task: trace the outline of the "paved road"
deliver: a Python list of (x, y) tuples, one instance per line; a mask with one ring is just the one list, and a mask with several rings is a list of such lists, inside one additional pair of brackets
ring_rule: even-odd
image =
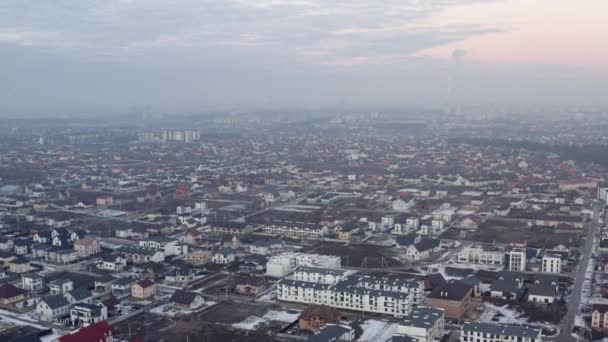
[(579, 265), (578, 271), (574, 273), (576, 277), (574, 286), (570, 297), (568, 300), (568, 311), (566, 315), (562, 320), (560, 324), (560, 332), (556, 337), (547, 338), (548, 341), (561, 342), (572, 342), (577, 340), (571, 333), (574, 326), (576, 315), (580, 313), (580, 306), (582, 293), (582, 289), (585, 278), (585, 274), (589, 264), (593, 248), (594, 237), (598, 227), (598, 222), (600, 206), (596, 205), (594, 209), (595, 212), (594, 219), (587, 224), (587, 232), (585, 244), (583, 251), (583, 255)]

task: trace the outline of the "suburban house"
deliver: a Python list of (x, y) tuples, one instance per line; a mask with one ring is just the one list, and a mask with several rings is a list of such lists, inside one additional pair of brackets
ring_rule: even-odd
[(59, 338), (59, 342), (81, 342), (85, 341), (104, 342), (114, 342), (111, 326), (105, 321), (101, 321), (87, 326), (83, 328), (72, 334), (65, 335)]
[(101, 250), (99, 242), (95, 239), (91, 238), (84, 238), (78, 240), (74, 242), (74, 248), (76, 252), (79, 257), (87, 257), (98, 254)]
[(42, 298), (36, 307), (36, 311), (40, 316), (40, 320), (47, 322), (56, 321), (61, 318), (69, 316), (69, 303), (64, 296), (58, 295), (50, 295)]
[(180, 309), (190, 310), (194, 310), (200, 308), (205, 304), (205, 300), (200, 294), (193, 292), (182, 290), (176, 290), (171, 297), (170, 300), (174, 306)]
[(131, 293), (132, 297), (139, 299), (144, 299), (152, 297), (156, 295), (156, 284), (152, 280), (148, 279), (143, 279), (145, 280), (138, 281), (132, 284), (131, 289)]
[(604, 304), (594, 304), (592, 308), (592, 317), (591, 326), (593, 330), (600, 331), (608, 331), (608, 305)]
[(23, 301), (27, 297), (28, 291), (17, 287), (11, 284), (5, 284), (0, 287), (0, 303), (4, 305), (15, 305), (13, 304)]
[(79, 303), (72, 306), (70, 310), (70, 320), (74, 326), (80, 327), (81, 326), (86, 326), (106, 320), (108, 317), (107, 308), (103, 305), (99, 304), (83, 303)]
[(234, 262), (236, 259), (236, 254), (234, 249), (230, 248), (224, 248), (222, 249), (217, 251), (213, 254), (212, 261), (217, 264), (228, 264)]
[(340, 311), (337, 310), (328, 306), (320, 305), (314, 305), (306, 308), (300, 315), (298, 321), (298, 325), (300, 329), (314, 332), (318, 332), (324, 327), (329, 324), (340, 324), (342, 320)]

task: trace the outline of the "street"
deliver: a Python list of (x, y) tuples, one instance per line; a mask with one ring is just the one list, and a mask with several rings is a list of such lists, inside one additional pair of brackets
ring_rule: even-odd
[(553, 337), (547, 338), (548, 341), (565, 342), (572, 342), (577, 340), (572, 334), (576, 315), (580, 313), (580, 306), (582, 293), (582, 289), (585, 278), (585, 274), (592, 254), (594, 238), (598, 227), (598, 223), (600, 207), (597, 203), (594, 207), (594, 219), (587, 224), (587, 233), (582, 257), (577, 272), (573, 272), (575, 275), (575, 282), (569, 299), (568, 300), (568, 311), (566, 315), (562, 320), (560, 324), (560, 330), (559, 334)]

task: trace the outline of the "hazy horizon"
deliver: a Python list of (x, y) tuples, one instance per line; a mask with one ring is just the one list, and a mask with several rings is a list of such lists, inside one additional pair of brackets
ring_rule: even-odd
[(46, 2), (7, 0), (0, 4), (0, 52), (3, 57), (0, 115), (96, 112), (127, 113), (134, 108), (168, 111), (194, 111), (212, 108), (310, 108), (339, 106), (354, 107), (441, 107), (445, 105), (518, 105), (537, 104), (587, 106), (608, 106), (605, 90), (608, 86), (608, 44), (601, 43), (608, 33), (603, 16), (608, 10), (608, 1), (593, 0), (582, 3), (563, 0), (506, 0), (372, 1), (270, 0), (182, 1), (171, 3), (156, 0), (60, 1)]

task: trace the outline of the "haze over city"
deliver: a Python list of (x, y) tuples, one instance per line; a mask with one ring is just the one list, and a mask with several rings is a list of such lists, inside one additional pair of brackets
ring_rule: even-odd
[(608, 30), (605, 24), (606, 1), (528, 0), (406, 0), (372, 1), (270, 0), (182, 1), (134, 0), (82, 1), (60, 0), (51, 2), (6, 0), (0, 3), (0, 52), (2, 56), (1, 113), (6, 116), (94, 113), (126, 113), (139, 106), (169, 112), (215, 108), (323, 107), (344, 104), (348, 106), (417, 106), (434, 107), (452, 103), (464, 105), (540, 104), (547, 105), (605, 105), (608, 82)]

